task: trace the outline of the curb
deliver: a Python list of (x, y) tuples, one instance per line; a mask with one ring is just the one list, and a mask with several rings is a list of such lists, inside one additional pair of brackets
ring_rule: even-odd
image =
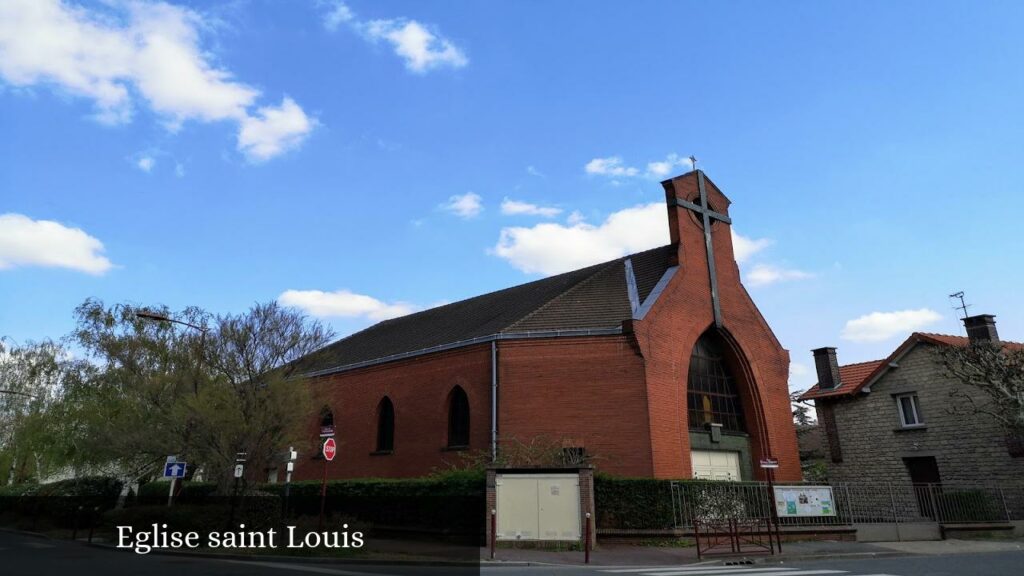
[[(210, 553), (186, 550), (167, 550), (154, 548), (145, 555), (156, 555), (242, 562), (266, 562), (289, 563), (369, 565), (390, 566), (433, 566), (437, 567), (452, 566), (471, 566), (484, 563), (475, 561), (466, 562), (448, 561), (351, 559), (324, 557), (286, 556), (276, 555), (254, 555), (219, 553)], [(85, 545), (110, 551), (128, 553), (132, 550), (118, 548), (111, 544), (100, 542), (81, 542)]]
[(37, 538), (50, 540), (53, 539), (51, 536), (41, 533), (29, 531), (22, 530), (14, 528), (4, 527), (0, 527), (0, 532), (2, 532)]

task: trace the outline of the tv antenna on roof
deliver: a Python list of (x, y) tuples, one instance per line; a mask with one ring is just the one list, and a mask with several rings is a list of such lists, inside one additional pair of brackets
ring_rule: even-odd
[(953, 310), (961, 310), (965, 319), (968, 315), (967, 310), (970, 306), (965, 303), (965, 294), (962, 290), (957, 292), (949, 295), (949, 299), (958, 299), (960, 302), (960, 306), (953, 306)]

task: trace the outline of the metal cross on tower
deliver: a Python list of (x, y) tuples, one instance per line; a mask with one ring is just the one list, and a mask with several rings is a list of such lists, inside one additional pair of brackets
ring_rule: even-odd
[(720, 221), (731, 225), (731, 219), (726, 215), (713, 210), (708, 206), (704, 173), (700, 170), (695, 170), (698, 182), (699, 196), (699, 204), (677, 197), (675, 199), (675, 206), (686, 208), (695, 212), (702, 221), (704, 234), (710, 286), (715, 324), (718, 329), (722, 327), (721, 311), (720, 307), (711, 230), (712, 221)]

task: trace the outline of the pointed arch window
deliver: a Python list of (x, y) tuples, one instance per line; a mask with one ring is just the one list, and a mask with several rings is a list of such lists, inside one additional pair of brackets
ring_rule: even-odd
[(702, 430), (707, 425), (714, 423), (721, 424), (724, 431), (745, 432), (746, 428), (736, 380), (725, 357), (724, 344), (718, 335), (709, 331), (699, 338), (692, 351), (689, 370), (687, 399), (688, 405), (688, 419), (690, 429)]
[(467, 393), (459, 386), (455, 386), (449, 396), (448, 431), (448, 448), (462, 448), (469, 446), (470, 410)]
[(378, 407), (377, 443), (376, 448), (376, 452), (391, 452), (394, 448), (394, 435), (395, 419), (394, 408), (391, 400), (386, 395), (381, 401)]

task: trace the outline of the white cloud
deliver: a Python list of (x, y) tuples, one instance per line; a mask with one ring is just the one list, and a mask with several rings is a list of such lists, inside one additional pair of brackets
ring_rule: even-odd
[(525, 202), (513, 200), (505, 198), (501, 205), (501, 213), (507, 215), (524, 215), (539, 216), (549, 218), (555, 217), (562, 212), (561, 208), (541, 206)]
[(602, 158), (594, 158), (587, 163), (584, 168), (587, 174), (617, 177), (628, 176), (635, 176), (640, 173), (638, 169), (624, 165), (622, 158), (617, 156)]
[(323, 0), (319, 3), (327, 8), (323, 14), (324, 27), (330, 31), (336, 30), (345, 22), (356, 32), (371, 42), (385, 41), (391, 45), (395, 53), (404, 60), (407, 69), (416, 73), (424, 73), (430, 70), (443, 67), (460, 68), (466, 66), (469, 62), (464, 52), (451, 41), (440, 34), (435, 27), (407, 18), (380, 19), (365, 21), (358, 19), (353, 11), (342, 0)]
[(91, 9), (66, 4), (57, 0), (6, 0), (0, 3), (0, 78), (17, 87), (51, 86), (70, 94), (92, 100), (97, 118), (105, 123), (123, 123), (131, 120), (136, 106), (143, 104), (160, 117), (172, 131), (188, 120), (205, 122), (230, 121), (243, 125), (249, 118), (248, 111), (260, 94), (258, 90), (234, 79), (229, 71), (216, 65), (209, 53), (201, 45), (200, 31), (207, 32), (212, 28), (198, 11), (161, 2), (113, 2)]
[(626, 164), (621, 156), (613, 156), (592, 159), (584, 167), (586, 174), (606, 176), (614, 178), (643, 176), (647, 178), (660, 180), (672, 174), (675, 169), (681, 168), (687, 171), (692, 169), (691, 159), (682, 157), (675, 153), (670, 153), (662, 160), (648, 162), (643, 172), (637, 168)]
[(324, 318), (329, 317), (362, 318), (379, 321), (406, 315), (417, 310), (412, 304), (401, 302), (387, 303), (372, 297), (343, 290), (328, 292), (317, 290), (298, 290), (290, 289), (283, 292), (278, 298), (279, 304), (299, 308), (313, 316)]
[(177, 163), (175, 167), (175, 175), (180, 178), (184, 177), (186, 173), (186, 171), (184, 165), (180, 163)]
[(104, 248), (101, 242), (80, 229), (68, 227), (54, 221), (42, 220), (35, 220), (20, 214), (9, 213), (0, 215), (0, 270), (23, 266), (55, 267), (72, 269), (95, 275), (103, 274), (114, 265), (102, 254)]
[(691, 159), (681, 157), (677, 154), (671, 153), (663, 160), (650, 162), (647, 164), (646, 175), (651, 178), (662, 179), (668, 176), (677, 168), (681, 168), (687, 171), (692, 170), (693, 165)]
[(279, 107), (260, 107), (255, 116), (246, 117), (242, 122), (238, 138), (238, 147), (252, 161), (264, 161), (299, 145), (316, 125), (291, 98), (285, 97)]
[(743, 263), (749, 260), (750, 257), (766, 248), (772, 244), (772, 240), (764, 238), (758, 239), (753, 239), (742, 235), (732, 230), (732, 238), (735, 260), (739, 263)]
[(324, 25), (326, 29), (333, 32), (342, 24), (352, 21), (355, 16), (353, 12), (344, 2), (338, 1), (332, 2), (321, 2), (327, 9), (324, 14)]
[(461, 195), (452, 195), (447, 202), (441, 205), (441, 208), (452, 213), (462, 218), (467, 219), (475, 217), (483, 211), (482, 199), (479, 195), (471, 192)]
[(153, 157), (148, 155), (144, 155), (137, 160), (136, 164), (139, 169), (145, 172), (149, 173), (155, 165), (156, 161)]
[(546, 176), (532, 165), (526, 166), (526, 172), (530, 175), (542, 178), (545, 178)]
[(775, 265), (759, 263), (753, 266), (744, 276), (751, 286), (761, 286), (788, 281), (808, 279), (813, 277), (813, 274), (799, 270), (783, 268)]
[(463, 52), (449, 40), (431, 31), (421, 22), (399, 18), (368, 21), (363, 27), (365, 35), (373, 41), (385, 40), (391, 44), (396, 54), (405, 60), (406, 69), (418, 73), (423, 73), (431, 69), (443, 67), (461, 68), (468, 64), (468, 59)]
[(502, 229), (498, 244), (490, 251), (524, 272), (551, 275), (614, 259), (627, 254), (667, 244), (667, 213), (663, 203), (658, 202), (629, 208), (613, 213), (601, 225), (594, 226), (571, 216), (571, 224), (543, 223), (530, 227), (509, 227)]
[(804, 376), (810, 374), (809, 368), (805, 365), (795, 362), (790, 362), (790, 374), (793, 376)]
[(873, 342), (886, 340), (894, 336), (906, 334), (920, 329), (941, 320), (941, 316), (936, 312), (927, 308), (887, 312), (873, 312), (846, 322), (841, 334), (842, 339), (858, 342)]

